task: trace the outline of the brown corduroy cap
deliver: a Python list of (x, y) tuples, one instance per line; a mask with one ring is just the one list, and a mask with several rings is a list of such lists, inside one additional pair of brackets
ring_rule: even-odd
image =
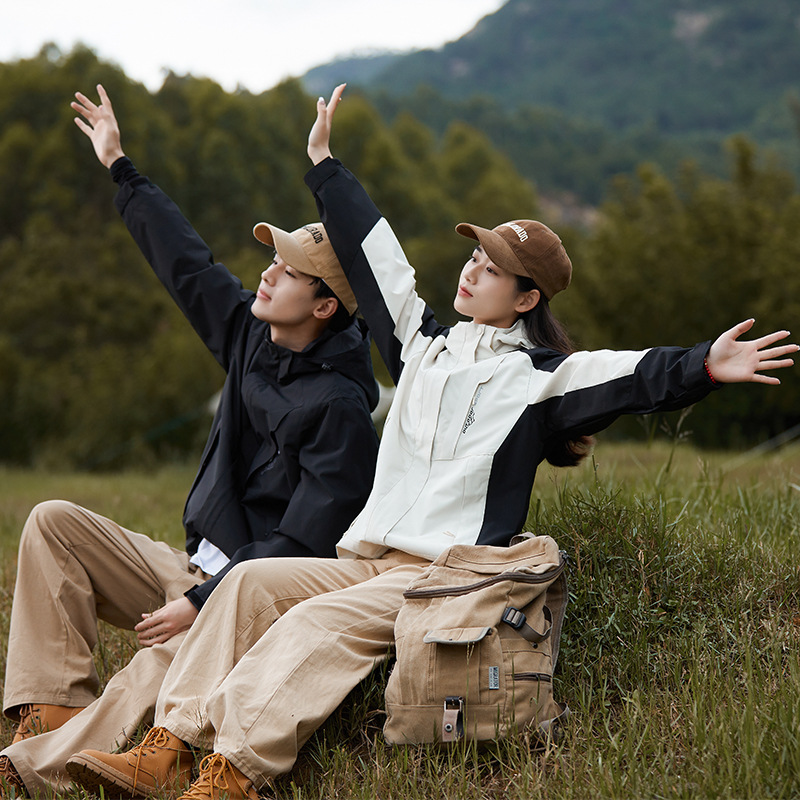
[(290, 233), (262, 221), (253, 228), (254, 236), (263, 243), (274, 247), (276, 251), (286, 263), (303, 273), (322, 279), (336, 295), (351, 315), (356, 311), (358, 304), (331, 244), (323, 224), (318, 222), (308, 224)]
[(456, 231), (463, 236), (477, 240), (490, 260), (499, 267), (513, 274), (530, 277), (549, 300), (558, 292), (566, 288), (571, 281), (572, 264), (560, 239), (550, 228), (540, 222), (531, 220), (516, 220), (501, 224), (491, 230), (467, 223), (461, 223), (456, 226)]

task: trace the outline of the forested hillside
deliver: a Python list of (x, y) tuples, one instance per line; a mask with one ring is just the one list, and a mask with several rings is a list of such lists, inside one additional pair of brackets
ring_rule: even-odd
[[(602, 122), (620, 130), (652, 122), (664, 133), (711, 131), (723, 134), (769, 128), (787, 123), (786, 96), (800, 90), (800, 6), (790, 0), (519, 0), (510, 0), (495, 13), (484, 18), (471, 32), (441, 48), (400, 55), (359, 78), (353, 62), (342, 64), (356, 84), (405, 95), (420, 85), (431, 86), (453, 100), (488, 94), (510, 110), (524, 105), (549, 106), (572, 116)], [(316, 92), (343, 75), (338, 66), (331, 65), (310, 72), (304, 80)]]
[[(648, 159), (673, 174), (679, 161), (692, 157), (706, 170), (723, 174), (722, 139), (743, 131), (761, 146), (773, 149), (790, 168), (800, 175), (800, 6), (790, 0), (578, 0), (510, 0), (495, 13), (484, 18), (471, 32), (437, 50), (363, 59), (349, 58), (311, 70), (302, 80), (312, 94), (326, 93), (339, 81), (364, 89), (388, 115), (400, 105), (436, 128), (458, 115), (489, 135), (495, 145), (512, 157), (522, 173), (547, 193), (571, 192), (582, 202), (597, 203), (610, 177)], [(558, 159), (579, 160), (579, 170)]]
[[(168, 457), (196, 449), (208, 428), (207, 401), (222, 383), (222, 372), (180, 316), (131, 241), (111, 202), (116, 189), (75, 124), (69, 103), (77, 89), (92, 95), (98, 81), (107, 87), (120, 122), (124, 148), (138, 166), (173, 197), (222, 262), (254, 289), (269, 254), (252, 236), (253, 225), (262, 219), (290, 230), (316, 217), (313, 199), (301, 179), (310, 165), (304, 147), (315, 112), (313, 100), (291, 81), (262, 94), (226, 93), (213, 81), (170, 76), (154, 95), (84, 48), (65, 55), (49, 47), (36, 58), (0, 65), (0, 295), (0, 461), (49, 463), (66, 461), (86, 467), (102, 467), (143, 459)], [(353, 97), (343, 108), (337, 123), (337, 151), (360, 176), (389, 217), (420, 271), (420, 287), (448, 322), (454, 319), (451, 303), (455, 276), (469, 249), (452, 228), (463, 219), (480, 219), (491, 226), (509, 217), (537, 214), (535, 191), (481, 135), (464, 124), (453, 125), (441, 141), (413, 118), (403, 117), (387, 126), (368, 102)]]
[[(302, 177), (308, 166), (305, 144), (315, 102), (293, 81), (261, 94), (227, 93), (210, 80), (170, 75), (154, 94), (84, 48), (65, 54), (47, 47), (37, 58), (0, 65), (0, 323), (0, 462), (104, 468), (198, 454), (209, 423), (207, 404), (224, 377), (148, 269), (113, 208), (114, 185), (75, 126), (69, 103), (76, 89), (91, 94), (99, 81), (110, 91), (121, 126), (125, 150), (139, 167), (175, 199), (220, 259), (251, 288), (269, 256), (251, 234), (254, 222), (266, 220), (291, 230), (317, 216)], [(674, 178), (652, 167), (630, 168), (601, 202), (590, 227), (571, 228), (548, 206), (542, 204), (519, 168), (474, 127), (456, 119), (436, 132), (403, 108), (385, 120), (373, 102), (349, 93), (337, 116), (333, 151), (359, 176), (391, 222), (418, 271), (419, 290), (445, 323), (456, 321), (451, 305), (458, 271), (471, 249), (452, 227), (465, 219), (489, 227), (511, 218), (540, 217), (563, 236), (575, 266), (573, 287), (553, 303), (556, 312), (585, 347), (636, 347), (659, 343), (689, 344), (713, 337), (745, 316), (758, 316), (757, 334), (773, 326), (792, 327), (800, 309), (800, 199), (791, 175), (768, 161), (748, 140), (739, 140), (729, 152), (726, 178), (686, 167)], [(800, 422), (800, 383), (795, 373), (777, 390), (749, 387), (723, 391), (691, 413), (689, 425), (697, 443), (724, 446), (760, 441)], [(539, 156), (570, 164), (575, 176), (593, 168), (593, 158), (563, 158), (558, 142), (539, 142)]]

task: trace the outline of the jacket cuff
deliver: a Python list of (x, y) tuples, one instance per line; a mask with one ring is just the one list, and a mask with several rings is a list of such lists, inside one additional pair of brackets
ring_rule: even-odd
[(205, 584), (200, 584), (185, 592), (184, 595), (195, 607), (199, 611), (201, 610), (208, 597), (208, 592), (202, 594), (198, 590)]
[(121, 216), (134, 195), (135, 189), (151, 185), (149, 179), (145, 176), (141, 175), (128, 157), (124, 156), (116, 160), (110, 167), (110, 173), (113, 180), (120, 186), (114, 201), (115, 205)]
[(131, 160), (126, 156), (122, 156), (113, 163), (109, 169), (112, 180), (120, 186), (125, 182), (130, 180), (138, 175), (137, 171)]
[(342, 162), (338, 159), (331, 157), (327, 157), (309, 170), (304, 177), (304, 181), (310, 190), (315, 193), (321, 185), (339, 170), (342, 166)]

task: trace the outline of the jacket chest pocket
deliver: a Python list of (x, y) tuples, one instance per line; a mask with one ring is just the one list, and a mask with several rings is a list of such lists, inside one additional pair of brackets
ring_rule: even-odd
[(481, 452), (484, 445), (483, 438), (479, 433), (495, 413), (492, 409), (491, 397), (495, 394), (493, 383), (500, 359), (491, 359), (471, 366), (468, 370), (456, 370), (449, 378), (442, 397), (438, 435), (433, 458), (448, 460), (465, 455)]

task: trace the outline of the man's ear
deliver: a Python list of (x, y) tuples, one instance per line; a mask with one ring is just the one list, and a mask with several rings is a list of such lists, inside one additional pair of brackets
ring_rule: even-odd
[(519, 297), (515, 306), (515, 311), (521, 315), (537, 306), (541, 297), (541, 292), (537, 289), (533, 289), (529, 291), (522, 293)]
[(333, 297), (328, 297), (326, 298), (321, 298), (313, 312), (314, 317), (321, 320), (329, 320), (335, 313), (338, 307), (339, 302), (337, 298)]

